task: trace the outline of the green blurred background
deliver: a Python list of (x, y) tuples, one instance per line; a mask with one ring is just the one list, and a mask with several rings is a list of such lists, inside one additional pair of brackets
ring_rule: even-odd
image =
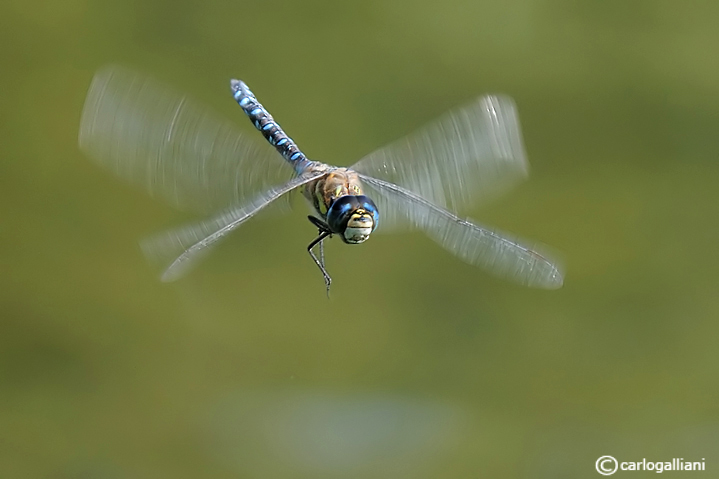
[[(607, 453), (622, 461), (706, 458), (707, 473), (672, 473), (672, 477), (719, 477), (719, 298), (717, 294), (719, 170), (719, 2), (530, 0), (374, 1), (36, 1), (5, 0), (0, 6), (0, 445), (0, 478), (408, 478), (595, 478), (594, 461)], [(197, 218), (171, 209), (97, 168), (77, 150), (77, 130), (84, 98), (94, 71), (107, 63), (126, 64), (181, 89), (252, 131), (228, 92), (228, 78), (244, 78), (311, 158), (345, 165), (481, 93), (502, 92), (516, 98), (532, 168), (531, 179), (497, 202), (472, 214), (482, 221), (552, 245), (563, 252), (568, 269), (564, 289), (549, 292), (526, 289), (500, 281), (460, 262), (421, 234), (379, 236), (355, 249), (333, 240), (326, 249), (335, 281), (329, 302), (320, 277), (304, 250), (312, 232), (301, 211), (248, 222), (185, 280), (161, 284), (137, 247), (141, 237)]]

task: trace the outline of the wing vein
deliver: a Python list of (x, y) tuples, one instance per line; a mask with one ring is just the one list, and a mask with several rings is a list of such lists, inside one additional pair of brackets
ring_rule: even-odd
[(204, 221), (159, 234), (143, 241), (142, 246), (145, 253), (150, 258), (166, 263), (168, 258), (176, 257), (165, 270), (161, 277), (162, 281), (169, 282), (178, 279), (186, 273), (209, 248), (281, 196), (325, 174), (319, 173), (306, 176), (298, 177), (281, 186), (272, 189), (258, 196), (248, 203), (232, 207)]
[(563, 274), (548, 253), (540, 251), (547, 248), (540, 244), (525, 245), (519, 238), (470, 222), (402, 187), (364, 174), (359, 174), (363, 182), (374, 187), (373, 191), (383, 200), (383, 205), (404, 215), (404, 219), (422, 230), (435, 241), (467, 263), (478, 265), (492, 274), (528, 286), (549, 289), (559, 288), (563, 282)]

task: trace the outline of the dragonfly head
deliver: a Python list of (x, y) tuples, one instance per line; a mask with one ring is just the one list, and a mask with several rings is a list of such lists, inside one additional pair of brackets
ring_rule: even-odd
[(366, 241), (377, 226), (379, 218), (379, 213), (373, 201), (369, 198), (363, 195), (345, 195), (334, 200), (327, 212), (327, 222), (333, 232), (341, 236), (342, 240), (346, 243), (351, 244), (357, 244)]

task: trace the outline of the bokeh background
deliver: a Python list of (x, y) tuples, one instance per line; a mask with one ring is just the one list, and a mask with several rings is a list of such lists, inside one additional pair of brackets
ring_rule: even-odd
[[(672, 473), (672, 477), (719, 477), (719, 304), (718, 285), (719, 193), (719, 2), (651, 0), (590, 2), (573, 0), (329, 1), (36, 1), (4, 0), (0, 12), (0, 478), (383, 478), (412, 477), (573, 478), (598, 477), (593, 463), (607, 453), (622, 461), (706, 459), (707, 473)], [(96, 167), (77, 149), (77, 131), (84, 98), (94, 71), (109, 62), (131, 66), (184, 91), (254, 133), (227, 90), (228, 78), (244, 78), (310, 157), (345, 165), (483, 92), (503, 92), (517, 100), (532, 171), (530, 181), (472, 216), (563, 251), (568, 272), (563, 290), (529, 290), (496, 279), (460, 262), (421, 234), (378, 236), (359, 248), (333, 241), (326, 248), (335, 282), (328, 301), (319, 275), (304, 250), (312, 232), (301, 211), (246, 223), (187, 278), (169, 285), (160, 283), (137, 246), (141, 237), (198, 218), (171, 209)]]

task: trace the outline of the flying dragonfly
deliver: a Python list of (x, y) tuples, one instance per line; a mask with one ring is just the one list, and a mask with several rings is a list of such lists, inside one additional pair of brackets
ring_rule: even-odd
[(309, 202), (314, 213), (307, 218), (318, 232), (306, 248), (323, 277), (328, 295), (332, 279), (325, 266), (324, 241), (336, 235), (347, 245), (363, 244), (376, 229), (388, 231), (418, 229), (465, 262), (476, 265), (495, 275), (526, 286), (550, 289), (562, 287), (563, 273), (543, 246), (479, 224), (463, 216), (463, 212), (526, 176), (528, 168), (515, 105), (507, 96), (484, 96), (452, 111), (406, 137), (366, 155), (349, 168), (308, 159), (241, 80), (230, 80), (231, 95), (270, 145), (255, 141), (231, 123), (218, 118), (207, 108), (144, 75), (122, 67), (110, 66), (97, 71), (91, 84), (83, 110), (79, 132), (79, 147), (90, 157), (119, 176), (178, 207), (207, 211), (220, 211), (204, 221), (157, 235), (143, 242), (145, 253), (165, 263), (162, 281), (174, 281), (186, 273), (209, 248), (258, 213), (298, 189)]

